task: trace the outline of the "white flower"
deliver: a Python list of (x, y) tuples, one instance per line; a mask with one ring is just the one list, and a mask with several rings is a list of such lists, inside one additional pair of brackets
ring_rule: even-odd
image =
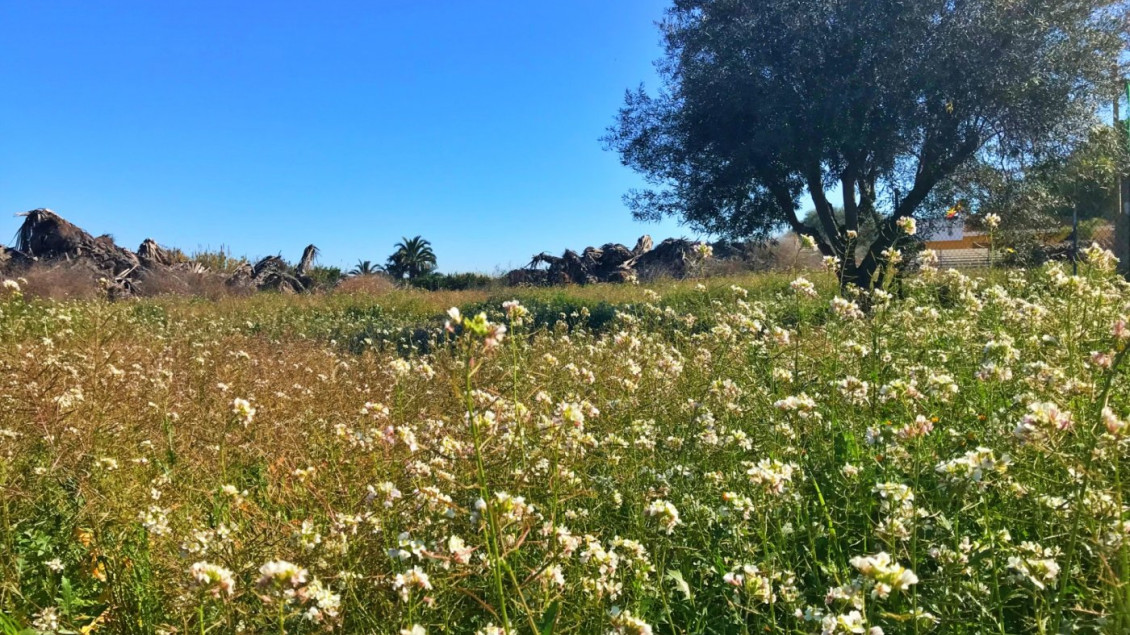
[(1073, 417), (1071, 412), (1062, 410), (1053, 402), (1034, 402), (1029, 404), (1028, 411), (1014, 429), (1013, 434), (1023, 441), (1039, 437), (1053, 430), (1062, 431), (1069, 429), (1073, 426)]
[(193, 564), (190, 569), (190, 574), (196, 587), (205, 592), (209, 593), (217, 599), (223, 595), (232, 595), (234, 591), (234, 581), (232, 572), (220, 566), (201, 561)]
[(895, 265), (902, 262), (902, 253), (900, 250), (893, 248), (888, 248), (881, 251), (880, 256), (890, 265)]
[(529, 313), (527, 309), (521, 305), (517, 299), (503, 302), (502, 306), (511, 324), (515, 326), (521, 326)]
[(784, 493), (787, 485), (791, 483), (794, 473), (799, 467), (793, 463), (784, 463), (775, 459), (761, 459), (758, 463), (749, 467), (746, 473), (752, 484), (764, 486), (768, 493), (778, 495)]
[(676, 526), (682, 524), (679, 517), (679, 513), (673, 504), (665, 500), (655, 500), (649, 504), (645, 511), (647, 516), (656, 518), (661, 525), (665, 530), (667, 534), (672, 534)]
[(918, 582), (917, 576), (910, 570), (903, 567), (893, 560), (887, 552), (880, 552), (871, 556), (858, 556), (851, 559), (850, 563), (864, 576), (874, 581), (875, 585), (872, 590), (872, 596), (882, 599), (886, 599), (892, 590), (904, 591)]
[(840, 615), (827, 615), (821, 621), (821, 635), (854, 634), (861, 634), (865, 632), (864, 622), (861, 613), (857, 610), (853, 610), (848, 613)]
[(339, 615), (341, 603), (340, 595), (333, 593), (331, 589), (315, 578), (311, 583), (297, 592), (299, 599), (312, 605), (303, 613), (303, 617), (309, 621), (319, 623), (327, 619), (335, 618)]
[(932, 249), (923, 249), (918, 255), (918, 263), (921, 268), (925, 270), (932, 270), (936, 268), (940, 260), (938, 252)]
[(447, 545), (448, 551), (451, 555), (453, 561), (459, 564), (465, 564), (469, 563), (474, 549), (466, 546), (465, 542), (459, 536), (453, 535), (449, 537)]
[(37, 631), (47, 633), (55, 633), (59, 628), (59, 618), (57, 609), (54, 607), (43, 608), (39, 613), (37, 613), (32, 625)]
[(1007, 455), (998, 460), (993, 450), (985, 447), (979, 447), (974, 450), (967, 452), (963, 456), (940, 463), (936, 466), (935, 471), (946, 476), (955, 481), (966, 480), (976, 483), (982, 482), (986, 473), (1005, 473), (1012, 459)]
[(152, 504), (147, 511), (140, 512), (138, 517), (144, 527), (151, 533), (158, 536), (168, 534), (170, 531), (167, 514), (168, 510)]
[(910, 440), (928, 435), (933, 429), (933, 421), (922, 415), (917, 415), (915, 421), (898, 430), (897, 436), (904, 441)]
[(907, 235), (912, 235), (916, 234), (916, 230), (917, 228), (915, 219), (911, 217), (902, 217), (896, 221), (896, 225)]
[(1044, 548), (1035, 543), (1026, 541), (1019, 546), (1020, 556), (1010, 556), (1007, 561), (1008, 567), (1017, 572), (1018, 576), (1029, 581), (1040, 590), (1045, 589), (1047, 584), (1055, 581), (1060, 571), (1060, 567), (1053, 557), (1059, 553), (1056, 548)]
[(245, 427), (252, 422), (256, 413), (256, 408), (254, 408), (248, 400), (240, 398), (235, 398), (232, 403), (232, 411)]
[(289, 562), (281, 560), (275, 560), (262, 565), (259, 570), (260, 576), (256, 584), (262, 588), (284, 589), (288, 587), (297, 588), (305, 584), (308, 574), (307, 570)]
[(553, 565), (543, 570), (539, 576), (542, 582), (548, 586), (555, 586), (559, 589), (563, 589), (566, 583), (561, 565)]
[(813, 297), (817, 297), (817, 292), (813, 283), (802, 276), (797, 278), (790, 283), (790, 287), (798, 296)]
[(611, 632), (617, 635), (652, 635), (653, 631), (650, 625), (640, 619), (635, 617), (628, 610), (620, 610), (619, 607), (613, 607), (611, 614), (612, 615), (611, 622), (614, 630)]
[(841, 319), (850, 320), (858, 319), (863, 317), (863, 312), (855, 302), (846, 299), (840, 296), (835, 296), (831, 301), (831, 308)]
[(397, 574), (393, 582), (393, 589), (397, 591), (403, 601), (407, 602), (410, 597), (412, 589), (431, 590), (432, 586), (428, 575), (418, 567), (414, 567), (405, 573)]
[(1120, 418), (1108, 407), (1104, 407), (1101, 412), (1101, 416), (1103, 423), (1109, 434), (1116, 437), (1121, 435), (1126, 429), (1128, 425), (1126, 421)]

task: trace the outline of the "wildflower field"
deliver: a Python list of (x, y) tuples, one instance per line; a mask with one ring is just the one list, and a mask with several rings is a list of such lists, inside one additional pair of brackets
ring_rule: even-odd
[(1110, 255), (1094, 248), (1075, 277), (1063, 265), (974, 276), (928, 268), (882, 289), (840, 297), (834, 276), (740, 278), (561, 291), (518, 291), (514, 297), (394, 292), (384, 297), (336, 295), (308, 298), (269, 295), (210, 302), (179, 299), (54, 303), (23, 298), (15, 280), (5, 284), (0, 307), (0, 633), (913, 633), (1130, 632), (1130, 525), (1121, 480), (1130, 440), (1130, 390), (1124, 360), (1130, 338), (1130, 287), (1115, 275)]

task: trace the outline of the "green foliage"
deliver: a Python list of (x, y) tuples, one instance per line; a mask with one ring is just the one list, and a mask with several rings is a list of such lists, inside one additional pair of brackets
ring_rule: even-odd
[(359, 260), (357, 264), (349, 273), (350, 275), (359, 276), (372, 275), (381, 271), (381, 268), (368, 260)]
[(315, 289), (331, 289), (345, 277), (341, 269), (337, 267), (321, 266), (313, 266), (306, 274), (313, 282)]
[(486, 289), (496, 285), (498, 281), (490, 276), (474, 273), (462, 273), (446, 274), (431, 272), (409, 279), (410, 286), (431, 291), (461, 291), (477, 289)]
[(436, 268), (436, 257), (429, 242), (418, 235), (410, 239), (405, 238), (395, 245), (396, 251), (390, 255), (384, 268), (385, 272), (397, 280), (407, 278), (411, 280), (431, 271)]
[(243, 265), (249, 264), (245, 257), (233, 257), (231, 249), (222, 245), (217, 250), (202, 250), (194, 252), (188, 259), (191, 263), (196, 263), (213, 272), (231, 274)]
[[(678, 0), (660, 26), (667, 50), (659, 63), (663, 86), (658, 94), (632, 90), (604, 142), (647, 179), (650, 189), (628, 193), (626, 200), (636, 217), (647, 221), (673, 215), (704, 231), (736, 237), (767, 236), (784, 227), (818, 238), (823, 252), (844, 259), (846, 278), (865, 281), (880, 267), (881, 254), (899, 235), (897, 220), (925, 214), (923, 204), (936, 186), (976, 157), (1012, 161), (1073, 145), (1090, 124), (1099, 100), (1107, 97), (1111, 69), (1116, 67), (1127, 26), (1125, 3), (1106, 0), (916, 2), (811, 0)], [(858, 264), (848, 233), (869, 217), (876, 217), (877, 235)], [(812, 197), (823, 229), (814, 232), (797, 217), (798, 203), (805, 191)], [(844, 221), (836, 220), (828, 194), (840, 189)]]
[(971, 215), (980, 216), (992, 213), (1001, 217), (1003, 231), (1020, 230), (1070, 224), (1074, 212), (1078, 212), (1080, 219), (1106, 218), (1113, 219), (1116, 215), (1117, 179), (1120, 174), (1130, 174), (1130, 150), (1121, 131), (1109, 126), (1092, 127), (1081, 142), (1064, 155), (1046, 157), (1030, 165), (1011, 166), (981, 162), (970, 164), (952, 176), (939, 190), (933, 202), (936, 210), (951, 205), (956, 199)]
[[(632, 305), (619, 305), (604, 301), (578, 298), (563, 291), (544, 294), (524, 300), (523, 305), (529, 313), (528, 323), (537, 329), (571, 331), (575, 329), (598, 332), (603, 331), (610, 327), (617, 311), (629, 314), (634, 312)], [(484, 302), (468, 305), (465, 309), (468, 314), (476, 314), (483, 311), (497, 318), (501, 318), (501, 301), (493, 299)]]

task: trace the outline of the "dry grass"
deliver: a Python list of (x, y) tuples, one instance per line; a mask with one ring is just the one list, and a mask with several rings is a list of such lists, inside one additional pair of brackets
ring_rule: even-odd
[(23, 272), (21, 278), (27, 282), (23, 286), (24, 293), (30, 297), (55, 300), (80, 300), (97, 298), (105, 295), (98, 282), (101, 275), (84, 265), (65, 265), (47, 266), (34, 266)]
[(228, 286), (224, 275), (211, 272), (196, 272), (167, 269), (146, 272), (137, 287), (137, 296), (145, 298), (175, 295), (197, 297), (214, 301), (233, 296), (241, 297), (255, 293), (254, 289)]
[(333, 289), (333, 293), (348, 294), (360, 294), (376, 296), (386, 294), (399, 288), (395, 282), (384, 274), (363, 275), (351, 276), (344, 279)]

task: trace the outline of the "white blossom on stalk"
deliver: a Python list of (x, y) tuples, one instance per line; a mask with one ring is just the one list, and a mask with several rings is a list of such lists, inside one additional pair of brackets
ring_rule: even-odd
[(424, 590), (430, 590), (433, 588), (428, 575), (418, 567), (413, 567), (407, 571), (396, 575), (394, 579), (392, 587), (397, 591), (402, 601), (408, 602), (413, 589)]
[(616, 635), (652, 635), (653, 631), (650, 625), (638, 618), (632, 615), (630, 611), (618, 609), (620, 607), (613, 607), (611, 614), (611, 623), (614, 630), (611, 632)]
[(229, 569), (202, 561), (193, 564), (190, 569), (190, 574), (196, 587), (202, 591), (210, 594), (217, 599), (224, 595), (231, 596), (234, 591), (234, 583), (233, 574)]
[(266, 590), (283, 591), (297, 589), (306, 583), (308, 573), (306, 569), (284, 560), (269, 561), (259, 568), (260, 577), (257, 581), (257, 586)]
[(256, 408), (254, 408), (248, 400), (236, 397), (232, 403), (232, 412), (243, 425), (247, 426), (251, 424), (256, 413)]
[(57, 607), (49, 607), (41, 610), (37, 613), (33, 621), (32, 626), (38, 631), (42, 633), (55, 633), (60, 627)]
[(1050, 402), (1034, 402), (1029, 404), (1028, 411), (1014, 429), (1013, 434), (1023, 441), (1027, 441), (1040, 437), (1051, 431), (1064, 431), (1070, 429), (1073, 425), (1073, 416), (1069, 411), (1061, 410), (1057, 404)]
[(790, 283), (790, 287), (798, 296), (813, 297), (817, 297), (817, 292), (813, 283), (804, 277), (802, 276), (797, 278)]
[(1020, 556), (1010, 556), (1007, 561), (1008, 568), (1016, 572), (1017, 576), (1030, 582), (1037, 588), (1042, 590), (1055, 581), (1060, 572), (1060, 568), (1054, 557), (1058, 554), (1058, 550), (1054, 548), (1044, 548), (1032, 542), (1024, 542), (1019, 546)]
[(916, 220), (911, 217), (902, 217), (897, 220), (896, 224), (906, 235), (915, 235), (917, 230)]
[(649, 517), (656, 518), (667, 534), (672, 534), (676, 526), (682, 524), (678, 511), (673, 504), (665, 500), (657, 500), (650, 503), (644, 513)]
[(875, 585), (872, 590), (872, 596), (881, 599), (887, 598), (892, 591), (905, 591), (911, 586), (917, 583), (918, 579), (914, 572), (902, 566), (893, 560), (887, 552), (880, 552), (871, 556), (858, 556), (851, 559), (850, 563), (865, 577), (873, 581)]
[(831, 301), (831, 307), (834, 313), (841, 318), (847, 320), (853, 320), (862, 318), (864, 314), (857, 304), (840, 296), (835, 296)]

